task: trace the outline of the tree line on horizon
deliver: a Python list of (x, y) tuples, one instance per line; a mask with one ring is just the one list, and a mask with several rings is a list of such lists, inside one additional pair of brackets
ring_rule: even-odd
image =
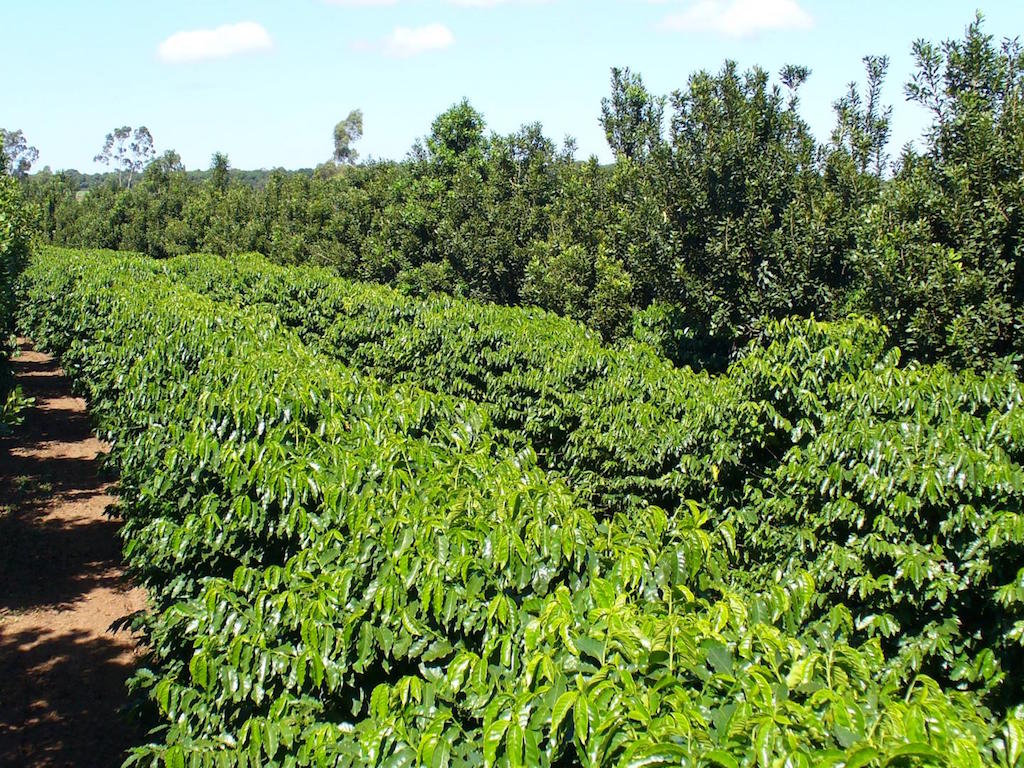
[(175, 151), (156, 155), (147, 129), (114, 131), (101, 152), (120, 172), (90, 186), (78, 172), (27, 174), (34, 159), (20, 131), (2, 134), (11, 174), (20, 178), (43, 242), (138, 251), (158, 257), (201, 251), (224, 254), (256, 250), (279, 262), (328, 265), (345, 277), (391, 284), (415, 296), (443, 292), (510, 305), (535, 305), (577, 319), (611, 340), (628, 336), (652, 343), (675, 362), (719, 369), (770, 320), (795, 315), (834, 319), (857, 313), (880, 317), (907, 358), (978, 367), (999, 356), (1024, 353), (1024, 267), (1020, 240), (1024, 200), (1024, 53), (1019, 43), (986, 35), (980, 13), (958, 40), (913, 43), (916, 70), (904, 93), (932, 115), (919, 151), (909, 145), (890, 157), (891, 112), (879, 97), (889, 61), (883, 56), (865, 57), (866, 75), (834, 103), (835, 125), (827, 141), (818, 142), (800, 114), (800, 87), (811, 73), (804, 67), (786, 66), (775, 80), (761, 67), (742, 71), (730, 60), (717, 72), (699, 71), (668, 97), (653, 94), (629, 68), (611, 70), (611, 94), (602, 101), (600, 119), (616, 162), (576, 161), (572, 140), (558, 147), (535, 122), (507, 135), (488, 133), (483, 116), (464, 100), (440, 114), (404, 160), (358, 162), (353, 145), (362, 134), (362, 114), (356, 109), (335, 128), (335, 160), (310, 171), (233, 172), (225, 155), (217, 153), (208, 171), (187, 173)]

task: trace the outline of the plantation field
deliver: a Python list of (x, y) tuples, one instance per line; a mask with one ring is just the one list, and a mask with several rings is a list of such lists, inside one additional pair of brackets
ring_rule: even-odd
[(833, 323), (791, 319), (773, 322), (720, 375), (674, 367), (641, 340), (610, 346), (581, 325), (545, 312), (445, 298), (416, 299), (310, 267), (277, 267), (256, 256), (186, 256), (160, 261), (124, 253), (40, 248), (19, 280), (19, 325), (57, 355), (86, 396), (119, 475), (124, 549), (134, 576), (151, 597), (145, 630), (152, 657), (133, 683), (155, 709), (159, 727), (128, 763), (159, 766), (309, 765), (452, 766), (1024, 766), (1024, 387), (1008, 362), (981, 372), (902, 362), (878, 321), (856, 317)]

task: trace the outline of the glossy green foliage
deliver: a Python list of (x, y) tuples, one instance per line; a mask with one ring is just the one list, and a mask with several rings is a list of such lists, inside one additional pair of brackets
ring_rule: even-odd
[(985, 373), (955, 372), (943, 366), (898, 365), (898, 352), (883, 353), (884, 335), (866, 325), (846, 327), (796, 323), (776, 329), (773, 343), (749, 353), (729, 372), (750, 382), (750, 396), (772, 399), (788, 433), (780, 460), (765, 466), (766, 477), (745, 479), (742, 502), (729, 512), (741, 532), (754, 583), (778, 569), (809, 568), (829, 605), (841, 600), (850, 608), (861, 631), (880, 638), (893, 657), (892, 673), (905, 678), (922, 669), (948, 684), (982, 691), (992, 704), (1001, 707), (1021, 703), (1022, 607), (1017, 598), (1024, 569), (1024, 406), (1024, 385), (1009, 365)]
[(883, 673), (888, 664), (878, 641), (852, 646), (853, 616), (842, 606), (817, 615), (818, 596), (812, 577), (800, 570), (754, 588), (728, 587), (733, 534), (694, 503), (681, 505), (671, 515), (643, 503), (595, 513), (584, 498), (558, 478), (537, 468), (533, 453), (497, 430), (482, 407), (406, 384), (390, 386), (311, 352), (265, 308), (238, 307), (196, 294), (141, 258), (47, 250), (25, 274), (23, 325), (61, 357), (89, 397), (120, 473), (126, 552), (152, 598), (148, 630), (153, 662), (134, 682), (151, 696), (164, 722), (152, 743), (139, 747), (128, 762), (156, 766), (314, 765), (449, 766), (746, 765), (1021, 765), (1024, 727), (1015, 716), (998, 722), (966, 695), (946, 692), (924, 675), (906, 687)]
[(29, 225), (28, 216), (18, 184), (10, 177), (0, 172), (0, 353), (6, 354), (10, 350), (6, 347), (9, 336), (14, 332), (14, 318), (15, 306), (14, 283), (28, 256), (29, 234)]
[[(18, 414), (23, 408), (23, 399), (13, 387), (7, 358), (13, 350), (12, 343), (14, 339), (16, 300), (14, 285), (18, 275), (23, 268), (28, 257), (30, 233), (30, 217), (18, 183), (0, 167), (0, 434), (19, 420)], [(4, 153), (0, 143), (0, 157)]]
[(878, 637), (897, 658), (892, 672), (904, 681), (922, 669), (944, 682), (979, 690), (1000, 708), (1023, 701), (1017, 678), (1022, 661), (1017, 588), (1024, 552), (1018, 520), (1024, 499), (1022, 386), (1013, 369), (998, 368), (985, 375), (937, 367), (901, 366), (878, 322), (857, 319), (835, 324), (790, 320), (770, 326), (722, 376), (672, 368), (643, 345), (608, 348), (574, 324), (545, 315), (450, 300), (412, 301), (394, 292), (335, 279), (322, 271), (273, 267), (254, 257), (229, 262), (193, 255), (164, 266), (177, 279), (223, 299), (269, 307), (319, 350), (384, 380), (413, 382), (434, 392), (453, 393), (485, 405), (497, 426), (526, 438), (544, 465), (561, 473), (603, 513), (655, 505), (673, 511), (690, 497), (717, 509), (736, 528), (742, 558), (752, 571), (737, 578), (750, 585), (807, 567), (820, 583), (822, 612), (846, 602), (863, 637)]
[(963, 37), (934, 44), (919, 40), (912, 46), (917, 69), (906, 89), (907, 96), (933, 115), (921, 152), (905, 149), (893, 179), (884, 186), (878, 204), (865, 209), (858, 246), (850, 259), (857, 286), (851, 303), (880, 316), (893, 330), (898, 343), (917, 358), (982, 367), (996, 355), (1024, 354), (1024, 275), (1021, 238), (1024, 213), (1024, 48), (1012, 34), (1001, 42), (985, 32), (980, 14), (967, 28)]

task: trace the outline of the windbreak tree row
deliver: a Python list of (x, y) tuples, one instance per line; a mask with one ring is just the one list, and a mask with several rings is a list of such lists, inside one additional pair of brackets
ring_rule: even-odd
[(892, 672), (906, 682), (922, 669), (945, 683), (979, 690), (997, 708), (1021, 704), (1024, 530), (1024, 387), (1009, 364), (983, 373), (902, 363), (878, 321), (854, 318), (836, 324), (792, 319), (773, 324), (721, 376), (674, 367), (641, 343), (609, 347), (580, 325), (547, 313), (453, 299), (410, 299), (393, 290), (337, 279), (324, 269), (276, 267), (257, 257), (188, 256), (160, 263), (174, 279), (219, 299), (270, 310), (318, 351), (383, 381), (410, 383), (436, 393), (455, 395), (483, 405), (496, 427), (528, 442), (543, 466), (569, 479), (600, 515), (655, 505), (672, 513), (696, 498), (736, 532), (742, 568), (734, 578), (755, 587), (774, 575), (808, 569), (819, 584), (821, 613), (842, 602), (853, 611), (860, 637), (878, 637), (894, 660)]
[(1000, 356), (1024, 353), (1024, 274), (1021, 238), (1024, 209), (1024, 47), (987, 33), (979, 16), (959, 39), (913, 45), (914, 71), (904, 91), (930, 122), (919, 142), (890, 157), (890, 112), (882, 98), (888, 58), (868, 55), (864, 83), (834, 97), (835, 126), (828, 137), (816, 136), (806, 121), (802, 85), (816, 75), (797, 65), (772, 72), (727, 61), (718, 70), (694, 72), (669, 95), (651, 93), (638, 73), (616, 67), (599, 115), (615, 162), (577, 161), (571, 141), (560, 148), (533, 122), (506, 136), (487, 132), (483, 115), (463, 101), (440, 113), (404, 160), (323, 166), (314, 171), (273, 171), (248, 184), (230, 176), (226, 157), (218, 152), (203, 180), (187, 172), (173, 150), (154, 159), (130, 189), (110, 183), (79, 190), (80, 173), (43, 173), (24, 179), (25, 188), (40, 212), (42, 237), (54, 244), (125, 249), (162, 257), (194, 252), (258, 251), (278, 262), (328, 265), (347, 278), (386, 283), (418, 296), (438, 291), (501, 304), (536, 305), (581, 321), (611, 340), (654, 329), (666, 356), (719, 370), (770, 321), (796, 314), (838, 320), (851, 311), (877, 316), (891, 329), (893, 343), (909, 358), (982, 368)]
[(23, 326), (61, 358), (90, 401), (120, 474), (126, 554), (153, 602), (146, 622), (152, 662), (134, 680), (156, 705), (163, 726), (128, 762), (156, 766), (297, 765), (865, 765), (1021, 765), (1024, 724), (1012, 716), (998, 721), (967, 694), (945, 690), (924, 675), (907, 687), (884, 673), (887, 661), (877, 641), (852, 645), (853, 616), (841, 605), (813, 619), (814, 579), (797, 572), (759, 590), (728, 587), (729, 525), (711, 526), (703, 508), (687, 504), (668, 515), (654, 504), (598, 512), (559, 476), (538, 469), (533, 452), (496, 429), (482, 406), (406, 384), (388, 385), (343, 363), (309, 353), (295, 334), (262, 308), (233, 306), (196, 294), (139, 258), (85, 253), (43, 253), (23, 276)]

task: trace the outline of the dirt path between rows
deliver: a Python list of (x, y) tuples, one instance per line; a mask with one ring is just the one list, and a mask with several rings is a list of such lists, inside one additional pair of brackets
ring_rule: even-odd
[(12, 436), (0, 438), (0, 765), (32, 768), (44, 766), (120, 766), (126, 748), (143, 738), (129, 717), (120, 711), (126, 700), (124, 683), (139, 655), (134, 638), (126, 631), (112, 632), (112, 623), (144, 607), (144, 593), (129, 584), (122, 571), (117, 522), (103, 515), (112, 498), (108, 484), (98, 476), (99, 459), (108, 448), (92, 434), (84, 400), (72, 396), (69, 382), (53, 358), (34, 350), (29, 341), (21, 339), (21, 353), (11, 362), (24, 393), (36, 401)]

